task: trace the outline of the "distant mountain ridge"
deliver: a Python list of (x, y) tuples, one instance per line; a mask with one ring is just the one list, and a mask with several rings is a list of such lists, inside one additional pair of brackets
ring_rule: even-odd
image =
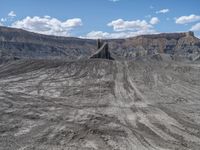
[[(39, 34), (30, 32), (20, 29), (11, 28), (5, 27), (0, 27), (0, 57), (1, 61), (5, 60), (22, 59), (26, 58), (49, 59), (66, 59), (71, 60), (76, 59), (87, 58), (96, 52), (96, 40), (88, 39), (83, 39), (72, 37), (59, 37)], [(105, 40), (109, 45), (109, 49), (112, 53), (120, 58), (132, 59), (138, 56), (153, 55), (158, 53), (162, 53), (171, 55), (179, 57), (184, 57), (191, 60), (195, 59), (196, 57), (200, 55), (200, 40), (194, 36), (194, 32), (186, 32), (184, 33), (167, 33), (148, 35), (143, 35), (131, 38), (123, 39), (109, 39)]]

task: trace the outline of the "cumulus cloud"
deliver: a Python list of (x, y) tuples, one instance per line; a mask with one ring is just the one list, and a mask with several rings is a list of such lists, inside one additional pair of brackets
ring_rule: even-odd
[(192, 14), (188, 16), (182, 16), (180, 17), (175, 19), (176, 21), (175, 20), (176, 24), (185, 24), (198, 21), (199, 19), (200, 21), (200, 16), (199, 16)]
[(1, 22), (6, 22), (7, 20), (7, 18), (1, 18)]
[(4, 26), (3, 25), (0, 21), (0, 26)]
[(14, 11), (10, 11), (8, 14), (9, 17), (16, 17), (16, 13)]
[(13, 21), (13, 18), (16, 17), (16, 13), (14, 11), (10, 11), (7, 15), (7, 16), (3, 18), (2, 17), (0, 21), (2, 22)]
[(40, 17), (36, 16), (32, 17), (27, 16), (27, 17), (21, 20), (19, 20), (15, 22), (11, 25), (12, 27), (19, 28), (34, 32), (43, 34), (61, 36), (68, 36), (70, 35), (70, 31), (76, 27), (82, 26), (82, 20), (79, 18), (67, 19), (69, 20), (63, 21), (59, 20), (55, 18), (53, 18), (49, 16)]
[(200, 31), (200, 23), (196, 23), (198, 24), (193, 25), (190, 30), (193, 31)]
[(149, 34), (153, 34), (158, 33), (154, 30), (149, 30), (147, 31), (142, 31), (130, 32), (132, 31), (126, 32), (117, 32), (111, 33), (100, 31), (93, 31), (88, 33), (84, 38), (95, 39), (99, 39), (97, 38), (104, 39), (112, 39), (125, 38), (134, 37), (140, 35)]
[(156, 17), (152, 17), (150, 21), (150, 24), (154, 25), (159, 23), (159, 19)]
[(153, 34), (157, 32), (154, 30), (153, 24), (159, 23), (158, 22), (158, 18), (154, 17), (153, 17), (151, 22), (154, 23), (152, 24), (149, 23), (145, 20), (136, 20), (126, 21), (122, 19), (120, 19), (114, 20), (107, 24), (110, 27), (112, 27), (114, 32), (110, 32), (96, 31), (92, 31), (87, 34), (85, 38), (95, 39), (100, 38), (110, 39), (123, 38), (127, 38), (136, 36), (140, 35), (149, 34)]
[(158, 14), (160, 13), (164, 14), (169, 12), (171, 10), (167, 9), (163, 9), (155, 12)]
[(145, 20), (137, 20), (129, 21), (125, 21), (122, 19), (119, 19), (115, 20), (107, 24), (108, 26), (113, 27), (113, 30), (116, 31), (135, 31), (144, 30), (148, 30), (152, 28), (152, 25), (148, 24)]
[(89, 32), (86, 36), (88, 38), (94, 39), (101, 38), (105, 38), (110, 36), (111, 35), (107, 32), (99, 31), (93, 31)]

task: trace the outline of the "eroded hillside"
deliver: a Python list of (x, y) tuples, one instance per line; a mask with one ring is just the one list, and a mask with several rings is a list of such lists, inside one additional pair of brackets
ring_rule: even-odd
[(162, 149), (179, 150), (200, 150), (200, 143), (200, 65), (196, 64), (170, 61), (158, 61), (149, 59), (145, 60), (129, 61), (114, 61), (99, 59), (93, 59), (68, 62), (64, 61), (40, 60), (23, 60), (11, 62), (0, 66), (0, 150), (26, 150), (35, 149), (39, 150), (54, 149), (73, 149), (71, 150), (105, 149), (158, 150)]

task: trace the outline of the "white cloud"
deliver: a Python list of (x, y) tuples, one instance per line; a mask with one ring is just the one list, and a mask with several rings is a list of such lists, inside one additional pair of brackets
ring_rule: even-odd
[(167, 9), (163, 9), (155, 12), (158, 13), (156, 14), (163, 13), (164, 14), (169, 12), (171, 10)]
[(52, 18), (50, 16), (46, 15), (45, 14), (44, 18)]
[(114, 32), (108, 33), (110, 32), (97, 31), (93, 31), (88, 33), (85, 38), (95, 39), (100, 38), (110, 39), (113, 38), (113, 39), (120, 38), (125, 38), (132, 37), (140, 35), (149, 34), (153, 34), (157, 32), (152, 28), (154, 28), (153, 25), (158, 23), (159, 21), (160, 20), (156, 17), (153, 17), (151, 20), (152, 25), (145, 20), (136, 20), (126, 21), (122, 19), (120, 19), (114, 20), (107, 24), (110, 27), (112, 27)]
[(129, 21), (125, 21), (122, 19), (117, 19), (119, 20), (115, 20), (107, 24), (109, 26), (113, 27), (113, 30), (116, 31), (135, 31), (144, 30), (148, 30), (152, 28), (152, 25), (148, 24), (145, 20), (137, 20)]
[(156, 17), (152, 17), (150, 21), (150, 24), (154, 25), (159, 23), (159, 19)]
[(3, 25), (0, 21), (0, 26), (4, 26)]
[(10, 11), (6, 17), (3, 18), (2, 17), (0, 21), (3, 22), (12, 21), (15, 16), (16, 18), (16, 15), (14, 11)]
[(134, 37), (140, 35), (149, 34), (153, 34), (158, 33), (154, 30), (147, 30), (149, 31), (144, 31), (128, 32), (117, 32), (111, 33), (100, 31), (93, 31), (88, 33), (84, 38), (95, 39), (101, 38), (102, 39), (112, 39), (125, 38)]
[(1, 18), (1, 22), (6, 22), (7, 20), (7, 18)]
[(200, 31), (200, 23), (196, 23), (198, 24), (193, 25), (190, 30), (193, 31)]
[(182, 16), (180, 17), (175, 19), (176, 21), (175, 20), (176, 24), (185, 24), (198, 21), (199, 19), (200, 21), (200, 16), (199, 16), (192, 14), (188, 16)]
[(50, 16), (40, 17), (36, 16), (32, 17), (27, 16), (27, 17), (21, 20), (15, 22), (10, 26), (17, 28), (21, 28), (30, 31), (43, 34), (61, 36), (68, 36), (70, 35), (70, 31), (76, 27), (82, 26), (82, 20), (79, 18), (67, 19), (69, 20), (63, 21), (59, 20), (55, 18), (51, 18)]
[(112, 2), (117, 2), (121, 0), (108, 0)]
[(94, 39), (101, 38), (106, 38), (110, 36), (111, 35), (107, 32), (97, 31), (93, 31), (89, 32), (86, 36), (88, 38)]
[(10, 11), (8, 14), (9, 17), (16, 17), (16, 13), (14, 11)]

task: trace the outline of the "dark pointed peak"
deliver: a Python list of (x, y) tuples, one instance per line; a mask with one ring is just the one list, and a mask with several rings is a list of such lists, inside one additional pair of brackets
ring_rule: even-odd
[(110, 52), (109, 49), (108, 43), (106, 42), (103, 43), (99, 38), (97, 41), (97, 50), (98, 48), (97, 52), (90, 57), (91, 59), (95, 58), (104, 59), (114, 60), (114, 58), (112, 57)]

